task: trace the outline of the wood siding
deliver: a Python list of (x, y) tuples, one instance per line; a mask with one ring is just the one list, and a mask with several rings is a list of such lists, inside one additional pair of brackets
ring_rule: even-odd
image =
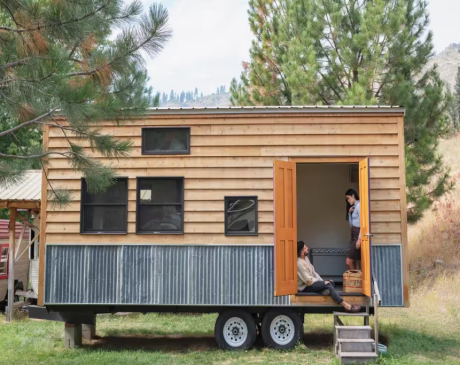
[[(320, 162), (333, 161), (332, 157), (370, 157), (370, 199), (372, 230), (375, 235), (372, 244), (400, 244), (405, 242), (402, 236), (406, 234), (403, 205), (401, 195), (405, 185), (403, 168), (404, 158), (401, 154), (401, 115), (327, 115), (269, 116), (261, 114), (248, 116), (243, 115), (233, 116), (224, 115), (204, 116), (150, 116), (116, 128), (109, 124), (101, 130), (122, 139), (130, 138), (135, 146), (129, 157), (117, 159), (105, 158), (91, 151), (86, 142), (82, 143), (88, 153), (105, 163), (111, 163), (118, 166), (118, 175), (128, 177), (128, 235), (80, 235), (80, 174), (73, 171), (66, 160), (60, 156), (52, 156), (46, 171), (53, 187), (67, 187), (73, 191), (71, 204), (65, 209), (55, 207), (43, 200), (45, 208), (46, 242), (52, 244), (150, 244), (273, 244), (273, 160), (292, 160), (315, 157)], [(181, 235), (135, 235), (136, 193), (136, 176), (185, 176), (184, 228), (185, 233)], [(189, 126), (191, 130), (191, 155), (167, 155), (147, 156), (141, 154), (141, 130), (142, 126)], [(259, 235), (251, 237), (224, 236), (224, 195), (257, 195), (259, 200)], [(50, 128), (48, 145), (52, 150), (65, 151), (69, 143), (59, 129)]]

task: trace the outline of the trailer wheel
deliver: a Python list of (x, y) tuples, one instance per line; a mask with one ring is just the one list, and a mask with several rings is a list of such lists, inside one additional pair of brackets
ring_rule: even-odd
[(262, 323), (262, 337), (266, 346), (275, 349), (291, 349), (295, 347), (297, 342), (302, 337), (303, 331), (303, 327), (301, 317), (295, 311), (288, 309), (273, 309), (265, 314)]
[(256, 339), (256, 326), (255, 321), (252, 315), (243, 311), (225, 311), (219, 315), (215, 325), (215, 338), (217, 343), (220, 348), (230, 350), (244, 350), (253, 346)]

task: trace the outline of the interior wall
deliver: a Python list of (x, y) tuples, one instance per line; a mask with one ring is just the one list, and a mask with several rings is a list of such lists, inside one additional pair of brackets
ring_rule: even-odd
[(359, 184), (350, 182), (349, 164), (297, 164), (297, 208), (298, 230), (298, 239), (304, 241), (308, 247), (315, 248), (344, 248), (348, 247), (350, 232), (349, 224), (346, 218), (346, 212), (345, 193), (350, 187), (359, 192)]

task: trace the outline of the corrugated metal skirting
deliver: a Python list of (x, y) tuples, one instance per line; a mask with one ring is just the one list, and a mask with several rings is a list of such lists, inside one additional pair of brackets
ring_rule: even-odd
[(45, 304), (128, 304), (151, 305), (290, 305), (289, 296), (274, 297), (274, 269), (273, 246), (133, 246), (81, 246), (51, 245), (46, 248)]
[(381, 297), (381, 306), (404, 306), (403, 291), (402, 268), (402, 258), (401, 245), (372, 245), (372, 264), (373, 272), (377, 281)]

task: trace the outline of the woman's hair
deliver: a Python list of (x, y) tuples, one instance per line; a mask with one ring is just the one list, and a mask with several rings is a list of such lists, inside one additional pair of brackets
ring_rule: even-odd
[[(358, 200), (360, 199), (358, 193), (353, 189), (348, 189), (345, 194), (347, 196), (354, 196), (356, 200)], [(348, 222), (349, 218), (349, 211), (351, 207), (351, 206), (346, 199), (346, 219)]]
[(302, 241), (298, 241), (297, 244), (297, 254), (299, 258), (300, 256), (300, 254), (303, 249), (305, 245), (306, 244)]

